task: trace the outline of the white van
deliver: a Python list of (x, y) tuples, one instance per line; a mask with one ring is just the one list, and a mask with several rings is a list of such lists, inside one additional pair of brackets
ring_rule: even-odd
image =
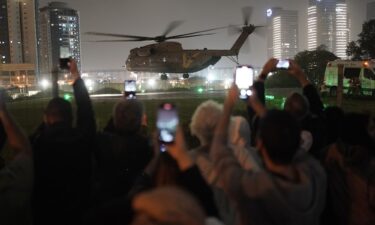
[(338, 76), (338, 65), (341, 64), (344, 66), (344, 74), (343, 85), (344, 93), (351, 94), (355, 93), (355, 90), (359, 92), (356, 94), (367, 95), (371, 95), (375, 98), (375, 74), (374, 69), (375, 65), (375, 61), (368, 60), (364, 61), (353, 61), (337, 60), (335, 61), (328, 62), (326, 68), (324, 76), (324, 83), (321, 88), (321, 93), (328, 93), (332, 96), (335, 96), (337, 92)]

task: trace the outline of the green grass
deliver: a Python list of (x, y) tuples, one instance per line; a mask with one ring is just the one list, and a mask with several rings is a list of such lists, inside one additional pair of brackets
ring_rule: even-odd
[[(167, 101), (175, 103), (178, 109), (178, 113), (180, 118), (180, 123), (185, 133), (189, 147), (193, 147), (198, 144), (197, 140), (190, 135), (189, 128), (190, 119), (197, 106), (208, 98), (203, 95), (200, 99), (186, 97), (186, 99), (170, 100), (171, 99), (155, 100), (142, 100), (145, 107), (148, 119), (149, 131), (152, 132), (155, 130), (155, 124), (156, 110), (160, 103)], [(41, 122), (43, 115), (43, 110), (47, 104), (49, 99), (47, 98), (35, 99), (16, 101), (9, 103), (8, 106), (9, 110), (23, 129), (24, 129), (29, 136)], [(97, 126), (98, 130), (102, 130), (110, 117), (114, 106), (118, 100), (114, 99), (94, 99), (93, 103), (96, 119)], [(343, 104), (343, 108), (345, 111), (364, 112), (375, 114), (375, 99), (362, 99), (344, 98)], [(266, 94), (275, 94), (274, 99), (267, 99), (267, 108), (281, 108), (289, 90), (281, 90), (271, 91)], [(241, 115), (246, 116), (246, 108), (243, 102), (239, 101), (234, 110), (234, 115)], [(335, 98), (322, 98), (326, 106), (331, 106), (335, 105)], [(215, 98), (215, 100), (221, 103), (225, 100), (222, 98)], [(6, 149), (3, 153), (6, 159), (8, 158)], [(72, 101), (73, 106), (76, 104)]]
[[(9, 111), (11, 112), (18, 122), (25, 130), (29, 135), (42, 121), (43, 110), (49, 100), (46, 98), (44, 99), (37, 99), (17, 101), (8, 104)], [(167, 99), (159, 100), (142, 100), (145, 107), (148, 118), (150, 130), (154, 128), (156, 112), (158, 105), (163, 102), (168, 101), (174, 102), (176, 104), (180, 118), (181, 124), (184, 127), (188, 126), (191, 117), (196, 107), (208, 98), (203, 97), (199, 99), (187, 98), (185, 99), (171, 100)], [(113, 99), (95, 99), (93, 102), (97, 125), (99, 130), (103, 128), (111, 115), (114, 106), (117, 100)], [(343, 104), (344, 111), (367, 112), (374, 114), (375, 110), (375, 101), (372, 99), (344, 99)], [(267, 100), (267, 106), (270, 108), (281, 108), (283, 103), (283, 97), (277, 97), (276, 95), (275, 99)], [(245, 106), (240, 100), (235, 109), (234, 114), (239, 115), (246, 115)], [(335, 98), (324, 98), (324, 103), (328, 106), (335, 105)], [(222, 103), (224, 98), (215, 98), (215, 100)], [(76, 104), (72, 100), (73, 105)]]

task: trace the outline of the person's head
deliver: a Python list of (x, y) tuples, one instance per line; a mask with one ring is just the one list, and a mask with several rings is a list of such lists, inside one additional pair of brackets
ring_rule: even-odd
[(158, 224), (191, 225), (204, 225), (206, 216), (202, 207), (194, 197), (185, 191), (176, 187), (168, 186), (170, 187), (160, 187), (140, 194), (135, 197), (132, 203), (133, 208), (136, 214), (131, 225)]
[(114, 109), (113, 113), (114, 125), (116, 130), (120, 133), (128, 134), (132, 134), (136, 133), (140, 130), (144, 111), (143, 106), (141, 102), (135, 99), (130, 99), (126, 100), (123, 100), (117, 103)]
[(284, 110), (290, 113), (293, 117), (299, 121), (303, 120), (309, 113), (309, 106), (310, 108), (307, 98), (302, 95), (298, 93), (294, 92), (295, 93), (290, 94), (287, 98), (284, 105)]
[(229, 130), (229, 143), (236, 146), (245, 147), (250, 147), (251, 145), (251, 136), (249, 124), (247, 120), (244, 117), (240, 116), (233, 116), (231, 118)]
[(73, 121), (73, 115), (71, 103), (59, 97), (56, 97), (49, 101), (48, 105), (47, 106), (44, 111), (44, 120), (47, 125), (52, 125), (56, 123), (64, 123), (71, 126)]
[(291, 163), (295, 155), (299, 148), (300, 142), (300, 129), (298, 124), (294, 117), (285, 111), (275, 110), (270, 110), (260, 121), (258, 136), (258, 140), (257, 147), (259, 149), (263, 156), (267, 156), (273, 163), (283, 165)]
[(223, 109), (222, 105), (212, 100), (208, 100), (200, 104), (195, 111), (192, 117), (190, 125), (191, 134), (196, 136), (199, 140), (202, 145), (208, 144), (212, 141), (214, 134), (216, 126), (222, 114)]

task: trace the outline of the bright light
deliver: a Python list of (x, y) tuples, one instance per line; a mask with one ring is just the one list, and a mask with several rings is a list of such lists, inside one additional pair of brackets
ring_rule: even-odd
[(48, 88), (50, 86), (50, 82), (48, 80), (44, 79), (42, 80), (41, 80), (40, 84), (42, 87), (44, 89)]
[(215, 80), (215, 77), (213, 73), (209, 73), (207, 77), (207, 81), (211, 81)]
[(72, 97), (72, 96), (68, 94), (64, 94), (64, 99), (68, 101), (70, 101)]
[(266, 13), (267, 15), (267, 17), (271, 17), (273, 12), (272, 13), (272, 9), (267, 9)]
[(92, 80), (88, 79), (84, 81), (86, 86), (88, 87), (92, 87), (94, 84), (94, 82)]
[(152, 87), (154, 87), (156, 83), (157, 82), (153, 79), (149, 79), (148, 81), (148, 85)]
[(224, 87), (225, 89), (229, 89), (230, 88), (233, 81), (232, 79), (226, 79), (224, 82)]

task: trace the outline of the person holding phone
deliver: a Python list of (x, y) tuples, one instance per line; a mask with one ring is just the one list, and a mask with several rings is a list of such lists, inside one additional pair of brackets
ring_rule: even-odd
[(91, 102), (88, 92), (78, 70), (75, 60), (71, 59), (69, 62), (69, 70), (73, 80), (73, 88), (75, 100), (77, 106), (76, 113), (76, 124), (73, 126), (73, 111), (71, 103), (60, 97), (55, 97), (49, 101), (44, 111), (43, 122), (31, 137), (34, 160), (35, 176), (35, 181), (33, 197), (33, 215), (34, 223), (39, 225), (48, 224), (79, 224), (83, 213), (88, 207), (91, 190), (91, 154), (94, 144), (96, 129), (96, 125), (93, 108)]
[(259, 132), (257, 137), (256, 146), (264, 163), (264, 168), (257, 172), (248, 172), (241, 168), (228, 144), (228, 129), (230, 122), (230, 116), (238, 99), (238, 88), (233, 84), (224, 103), (223, 115), (216, 128), (210, 151), (210, 157), (214, 163), (216, 172), (220, 175), (218, 182), (222, 184), (224, 192), (229, 196), (234, 203), (240, 219), (239, 224), (319, 224), (320, 216), (324, 208), (326, 188), (326, 176), (321, 164), (305, 152), (299, 152), (300, 136), (300, 128), (295, 118), (285, 111), (273, 110), (268, 111), (262, 116), (259, 126)]
[[(142, 174), (138, 178), (129, 195), (132, 197), (143, 191), (162, 186), (176, 185), (184, 189), (197, 198), (205, 210), (208, 216), (218, 217), (218, 212), (213, 197), (212, 191), (202, 176), (198, 168), (195, 164), (187, 149), (183, 132), (178, 123), (177, 109), (173, 103), (162, 103), (158, 109), (157, 130), (154, 136), (153, 142), (154, 148), (154, 156)], [(164, 130), (168, 134), (163, 134)]]
[[(310, 132), (313, 140), (312, 145), (309, 151), (318, 159), (322, 159), (322, 154), (321, 149), (326, 145), (325, 134), (325, 129), (323, 119), (323, 111), (324, 107), (321, 99), (315, 87), (308, 79), (306, 75), (297, 63), (293, 60), (287, 60), (288, 63), (284, 59), (281, 64), (285, 65), (289, 63), (288, 69), (284, 68), (289, 75), (296, 78), (299, 82), (302, 88), (302, 95), (296, 92), (289, 94), (284, 105), (284, 110), (292, 114), (297, 119), (303, 130)], [(276, 71), (280, 66), (280, 59), (271, 58), (264, 64), (262, 71), (253, 85), (253, 89), (257, 93), (257, 97), (260, 103), (265, 107), (265, 88), (264, 84), (270, 72)], [(256, 115), (255, 110), (248, 103), (248, 113), (251, 123), (251, 130), (256, 131), (257, 129), (259, 119)], [(257, 133), (252, 131), (252, 140), (255, 140), (256, 134)], [(252, 144), (255, 145), (254, 141)]]
[[(9, 148), (15, 156), (4, 168), (0, 168), (0, 220), (2, 225), (19, 224), (31, 224), (31, 197), (33, 185), (33, 163), (30, 143), (29, 142), (25, 134), (16, 123), (8, 111), (5, 101), (5, 91), (0, 90), (0, 134), (3, 141), (7, 140)], [(1, 150), (3, 146), (0, 149)]]

